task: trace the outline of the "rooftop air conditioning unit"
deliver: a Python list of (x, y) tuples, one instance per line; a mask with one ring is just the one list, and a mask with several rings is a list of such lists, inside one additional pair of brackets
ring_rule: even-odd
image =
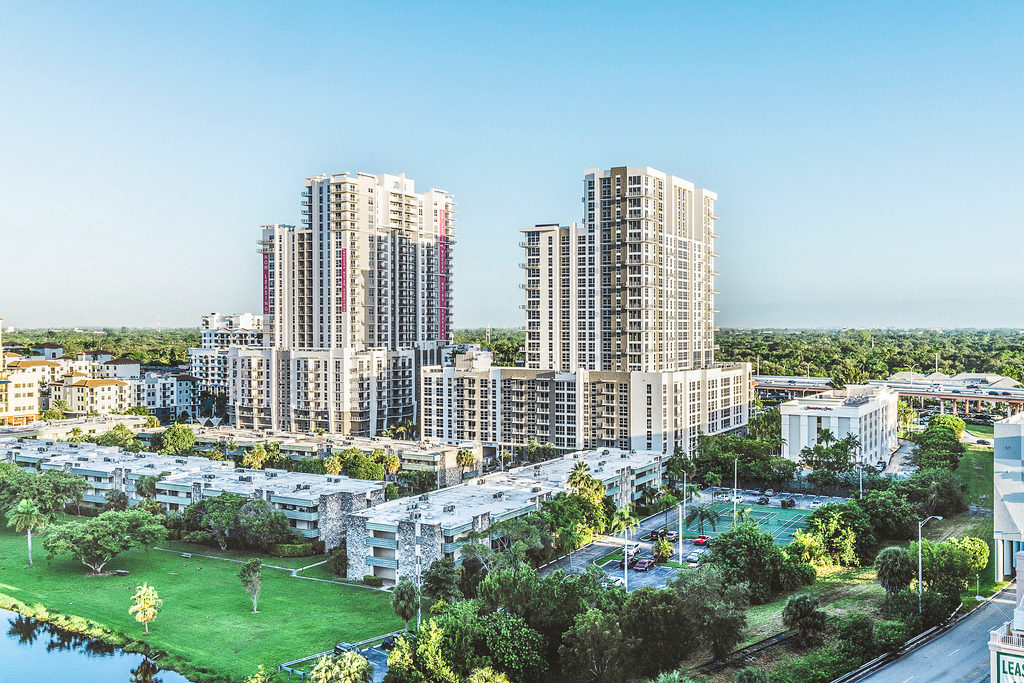
[(532, 492), (536, 493), (541, 491), (543, 487), (537, 486), (534, 487), (532, 487), (531, 492)]
[(305, 484), (301, 487), (305, 490), (309, 490), (311, 487), (311, 485), (309, 484)]
[(454, 513), (455, 511), (455, 505), (446, 505), (442, 510), (446, 513)]
[(410, 514), (410, 519), (414, 520), (418, 520), (422, 517), (422, 513), (416, 512)]
[(418, 500), (422, 502), (428, 502), (429, 500), (429, 494), (424, 493), (420, 496), (419, 496)]
[(80, 456), (75, 459), (80, 462), (88, 462), (89, 458), (86, 456)]

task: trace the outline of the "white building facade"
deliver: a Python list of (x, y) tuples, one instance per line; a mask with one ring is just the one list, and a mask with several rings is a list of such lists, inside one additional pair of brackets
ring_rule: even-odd
[(855, 435), (862, 446), (855, 456), (859, 462), (872, 463), (888, 459), (898, 445), (897, 405), (899, 396), (895, 390), (881, 385), (852, 385), (843, 390), (830, 390), (812, 396), (790, 400), (780, 405), (782, 425), (782, 455), (792, 460), (799, 460), (802, 449), (818, 445), (821, 431), (827, 429), (837, 441), (849, 434)]

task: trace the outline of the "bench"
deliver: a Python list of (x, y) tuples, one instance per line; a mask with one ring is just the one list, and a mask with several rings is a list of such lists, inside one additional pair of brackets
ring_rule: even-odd
[(182, 558), (187, 559), (191, 559), (192, 556), (191, 553), (182, 553), (181, 556)]

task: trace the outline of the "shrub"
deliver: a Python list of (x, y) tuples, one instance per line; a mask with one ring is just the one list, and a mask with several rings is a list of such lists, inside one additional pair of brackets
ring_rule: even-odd
[(69, 504), (65, 508), (65, 513), (69, 515), (90, 518), (97, 517), (102, 511), (102, 509), (98, 507), (86, 506), (81, 506), (81, 507)]
[(803, 657), (792, 659), (776, 665), (772, 671), (769, 680), (773, 683), (826, 683), (855, 668), (859, 663), (840, 647), (825, 647), (813, 651)]
[(326, 550), (325, 542), (322, 540), (316, 539), (318, 540), (313, 540), (311, 544), (313, 549), (313, 553), (319, 555), (325, 554)]
[(761, 670), (755, 667), (748, 667), (739, 671), (735, 681), (738, 683), (768, 683), (768, 676)]
[(798, 583), (805, 586), (812, 585), (816, 580), (817, 576), (817, 572), (812, 564), (799, 562), (795, 564), (794, 570)]
[(910, 630), (908, 626), (905, 622), (898, 620), (886, 620), (877, 622), (874, 629), (874, 641), (875, 649), (880, 652), (894, 652), (898, 650), (909, 640)]
[(874, 620), (866, 614), (860, 613), (855, 613), (842, 618), (839, 623), (838, 634), (838, 640), (851, 654), (860, 659), (868, 659), (873, 656), (875, 651), (874, 632)]
[(269, 555), (280, 557), (304, 557), (314, 555), (313, 543), (289, 544), (278, 543), (269, 545), (267, 551)]
[(380, 588), (383, 584), (383, 577), (381, 577), (370, 575), (364, 575), (363, 579), (363, 583), (368, 586)]
[(346, 578), (349, 564), (349, 559), (347, 553), (347, 543), (343, 540), (340, 546), (335, 550), (330, 563), (331, 570), (338, 577)]

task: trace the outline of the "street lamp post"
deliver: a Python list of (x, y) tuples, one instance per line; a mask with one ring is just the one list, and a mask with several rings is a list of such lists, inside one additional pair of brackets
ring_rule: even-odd
[(734, 479), (733, 502), (733, 523), (735, 526), (736, 520), (736, 516), (737, 512), (736, 507), (736, 500), (738, 496), (737, 492), (738, 486), (738, 479), (737, 475), (738, 469), (738, 457), (734, 461)]
[(923, 571), (922, 538), (922, 529), (925, 524), (932, 519), (942, 520), (943, 516), (933, 515), (919, 522), (919, 615), (922, 611), (923, 587)]
[(683, 523), (685, 516), (685, 508), (687, 492), (687, 474), (684, 470), (684, 485), (682, 499), (679, 509), (679, 520), (678, 529), (679, 535), (678, 539), (679, 549), (679, 563), (683, 564), (683, 546), (682, 542), (683, 528)]

